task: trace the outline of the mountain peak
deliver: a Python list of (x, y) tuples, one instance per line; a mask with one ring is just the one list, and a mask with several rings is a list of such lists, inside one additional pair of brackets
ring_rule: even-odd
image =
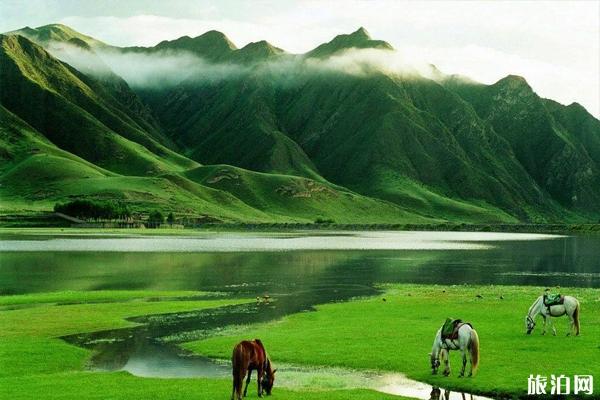
[(237, 49), (235, 45), (228, 39), (226, 35), (214, 29), (196, 37), (183, 36), (173, 40), (165, 40), (154, 46), (153, 50), (178, 50), (187, 51), (198, 55), (213, 61), (220, 60), (230, 55), (233, 51)]
[(83, 34), (63, 24), (49, 24), (33, 28), (28, 26), (11, 32), (7, 32), (7, 34), (14, 34), (21, 35), (34, 42), (44, 46), (53, 41), (62, 42), (67, 42), (72, 39), (77, 39), (84, 42), (91, 47), (106, 47), (106, 44), (92, 37)]
[(359, 27), (357, 30), (347, 36), (361, 39), (371, 40), (371, 37), (368, 31), (363, 27)]
[(510, 91), (533, 91), (533, 90), (524, 77), (518, 75), (514, 75), (510, 74), (496, 82), (493, 86), (500, 87)]
[(56, 29), (73, 31), (74, 30), (66, 25), (58, 23), (53, 23), (51, 24), (44, 25), (36, 28), (37, 30)]
[(374, 49), (393, 50), (393, 47), (387, 42), (380, 40), (373, 40), (368, 32), (365, 28), (361, 27), (359, 29), (349, 34), (342, 34), (337, 36), (329, 42), (321, 45), (306, 54), (309, 57), (324, 58), (341, 51), (353, 48), (362, 49)]
[(225, 44), (232, 49), (236, 49), (236, 47), (225, 34), (219, 31), (215, 30), (211, 30), (206, 32), (201, 35), (194, 38), (196, 40), (201, 39), (207, 41), (211, 41)]
[(262, 41), (248, 43), (248, 44), (239, 50), (235, 52), (234, 57), (237, 61), (248, 62), (265, 60), (266, 59), (285, 53), (285, 51), (279, 48), (274, 46), (265, 40), (260, 40)]

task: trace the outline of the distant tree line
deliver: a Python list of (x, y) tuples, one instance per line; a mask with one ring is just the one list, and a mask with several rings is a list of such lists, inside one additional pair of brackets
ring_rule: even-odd
[(65, 203), (56, 203), (54, 207), (54, 211), (60, 213), (85, 220), (125, 220), (131, 218), (131, 212), (125, 204), (118, 202), (111, 201), (105, 202), (89, 200), (76, 200)]
[[(150, 228), (160, 227), (165, 221), (165, 218), (161, 211), (155, 210), (149, 213), (147, 224)], [(176, 222), (174, 214), (171, 211), (166, 218), (166, 222), (171, 226)]]
[[(55, 212), (60, 213), (87, 221), (91, 220), (98, 221), (130, 220), (133, 216), (127, 205), (120, 202), (112, 201), (97, 201), (84, 199), (80, 199), (64, 203), (56, 203), (54, 207)], [(146, 226), (153, 228), (159, 227), (166, 222), (172, 226), (176, 221), (175, 215), (171, 212), (165, 217), (161, 211), (157, 210), (149, 211)]]

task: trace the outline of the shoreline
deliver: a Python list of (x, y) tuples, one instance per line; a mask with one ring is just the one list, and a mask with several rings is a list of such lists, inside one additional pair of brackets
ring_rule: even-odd
[(392, 231), (458, 232), (480, 232), (560, 234), (600, 235), (600, 224), (587, 223), (575, 224), (477, 224), (451, 223), (429, 224), (322, 224), (306, 223), (213, 223), (200, 225), (192, 227), (176, 228), (165, 227), (157, 228), (130, 228), (59, 226), (21, 226), (17, 225), (3, 226), (0, 222), (0, 235), (6, 234), (127, 234), (158, 236), (188, 236), (196, 233), (219, 232), (282, 232), (305, 231), (325, 232)]

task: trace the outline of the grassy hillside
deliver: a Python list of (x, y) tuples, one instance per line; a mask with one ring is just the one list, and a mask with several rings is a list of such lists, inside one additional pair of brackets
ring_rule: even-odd
[(292, 212), (296, 216), (310, 222), (317, 220), (332, 220), (337, 223), (363, 223), (393, 221), (412, 221), (435, 222), (435, 217), (428, 218), (401, 208), (393, 204), (363, 196), (330, 184), (300, 177), (254, 172), (226, 165), (212, 165), (200, 167), (186, 172), (186, 176), (201, 184), (234, 194), (238, 198), (253, 207), (284, 219)]
[(41, 45), (45, 45), (53, 41), (64, 42), (70, 41), (74, 39), (81, 41), (91, 47), (107, 47), (108, 45), (92, 37), (82, 34), (67, 26), (62, 24), (48, 24), (37, 28), (25, 27), (21, 29), (9, 32), (6, 34), (18, 34), (26, 37), (32, 41)]
[[(182, 173), (173, 172), (150, 177), (125, 176), (97, 166), (57, 147), (32, 127), (0, 105), (0, 195), (3, 213), (17, 213), (51, 210), (55, 203), (80, 198), (100, 200), (116, 200), (126, 203), (134, 213), (146, 213), (150, 210), (159, 209), (166, 213), (172, 211), (180, 217), (192, 217), (207, 216), (225, 221), (266, 222), (313, 222), (317, 219), (330, 220), (337, 222), (406, 222), (413, 221), (426, 222), (430, 220), (407, 212), (394, 205), (353, 194), (344, 189), (298, 177), (256, 173), (227, 166), (198, 167)], [(236, 177), (234, 185), (226, 185), (232, 175)], [(377, 210), (377, 216), (372, 218), (371, 210)], [(225, 173), (230, 178), (221, 180)]]

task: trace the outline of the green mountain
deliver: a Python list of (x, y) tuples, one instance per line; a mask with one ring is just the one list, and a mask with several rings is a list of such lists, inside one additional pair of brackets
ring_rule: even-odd
[(600, 125), (598, 120), (594, 118), (576, 103), (566, 107), (550, 100), (543, 99), (536, 95), (524, 79), (517, 76), (509, 76), (489, 86), (472, 83), (453, 82), (449, 84), (450, 88), (471, 103), (480, 117), (491, 124), (496, 132), (504, 138), (512, 147), (519, 162), (542, 189), (565, 208), (578, 210), (582, 212), (591, 211), (596, 212), (600, 211), (600, 165), (599, 161)]
[[(177, 152), (161, 130), (141, 112), (135, 112), (127, 100), (138, 98), (120, 78), (103, 74), (101, 79), (86, 75), (55, 58), (42, 48), (21, 35), (0, 35), (0, 157), (0, 195), (4, 212), (50, 210), (56, 202), (78, 198), (111, 199), (128, 202), (136, 212), (143, 213), (156, 208), (192, 217), (203, 216), (227, 221), (282, 222), (288, 221), (311, 222), (318, 218), (347, 222), (428, 221), (428, 219), (412, 214), (393, 204), (365, 197), (328, 183), (281, 175), (259, 174), (235, 168), (236, 183), (232, 186), (223, 185), (213, 167), (204, 167)], [(378, 215), (372, 220), (370, 213), (377, 209)]]
[[(540, 222), (597, 220), (600, 215), (600, 122), (578, 104), (566, 106), (537, 96), (522, 77), (509, 76), (490, 86), (456, 76), (447, 76), (432, 67), (434, 79), (411, 73), (382, 70), (368, 55), (394, 51), (387, 42), (372, 39), (364, 28), (336, 38), (302, 55), (289, 54), (263, 40), (238, 48), (223, 34), (214, 30), (194, 38), (188, 36), (147, 47), (115, 48), (62, 26), (51, 25), (1, 36), (0, 61), (0, 94), (3, 133), (14, 132), (4, 140), (0, 194), (11, 199), (8, 209), (48, 209), (56, 201), (81, 197), (125, 199), (141, 212), (155, 207), (188, 215), (204, 215), (224, 220), (253, 221), (313, 221), (318, 218), (346, 222), (417, 222), (448, 221), (480, 223), (530, 221)], [(140, 54), (164, 68), (161, 73), (181, 76), (178, 84), (130, 85), (116, 74), (116, 55)], [(198, 57), (197, 68), (180, 69), (163, 65), (180, 57)], [(47, 144), (36, 154), (15, 145), (31, 140)], [(30, 171), (41, 178), (29, 187), (23, 186)], [(54, 190), (33, 195), (42, 181)], [(370, 49), (360, 60), (342, 56)], [(77, 52), (61, 51), (62, 45)], [(139, 65), (141, 75), (148, 66)]]

